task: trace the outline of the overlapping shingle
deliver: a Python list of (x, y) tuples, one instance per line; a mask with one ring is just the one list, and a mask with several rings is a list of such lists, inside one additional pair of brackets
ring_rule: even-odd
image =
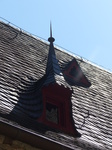
[[(49, 46), (46, 42), (44, 42), (37, 38), (35, 38), (12, 27), (1, 22), (0, 23), (0, 113), (3, 119), (3, 115), (10, 115), (17, 114), (21, 107), (22, 102), (22, 107), (25, 105), (23, 109), (23, 114), (25, 111), (25, 115), (29, 114), (30, 116), (37, 117), (41, 113), (42, 105), (41, 101), (37, 101), (34, 99), (42, 95), (34, 90), (38, 90), (37, 81), (45, 75), (48, 54)], [(80, 87), (76, 86), (72, 86), (73, 90), (72, 99), (72, 112), (75, 123), (78, 130), (82, 135), (81, 139), (76, 139), (73, 137), (68, 136), (61, 133), (57, 133), (50, 131), (45, 131), (44, 136), (54, 139), (66, 145), (67, 143), (71, 148), (82, 149), (107, 149), (111, 150), (112, 146), (112, 73), (111, 73), (75, 56), (73, 56), (57, 48), (55, 48), (56, 55), (60, 66), (62, 71), (68, 63), (74, 58), (77, 60), (82, 70), (91, 83), (91, 87), (87, 88)], [(26, 92), (32, 97), (32, 101), (27, 101)], [(28, 128), (24, 119), (20, 121)], [(32, 128), (33, 132), (37, 132), (35, 127)], [(20, 102), (20, 96), (22, 100)], [(42, 79), (41, 81), (40, 86), (42, 83)], [(16, 122), (17, 117), (14, 121)], [(40, 95), (33, 94), (36, 93)]]

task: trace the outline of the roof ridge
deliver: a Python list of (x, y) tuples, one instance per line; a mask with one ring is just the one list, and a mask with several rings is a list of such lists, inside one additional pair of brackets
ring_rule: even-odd
[[(56, 44), (55, 43), (54, 48), (55, 48), (61, 51), (70, 55), (71, 56), (75, 57), (75, 58), (87, 63), (88, 63), (100, 69), (112, 74), (112, 70), (110, 69), (106, 69), (106, 68), (102, 66), (97, 64), (97, 63), (91, 61), (83, 57), (68, 50), (64, 48), (59, 46)], [(109, 72), (109, 70), (110, 70), (110, 71)]]
[[(68, 53), (70, 56), (73, 56), (73, 57), (80, 59), (81, 61), (88, 62), (90, 64), (104, 71), (105, 71), (112, 74), (112, 70), (111, 69), (108, 69), (79, 55), (74, 53), (75, 53), (70, 51), (71, 51), (65, 48), (64, 48), (60, 46), (58, 44), (54, 44), (54, 48), (58, 49), (59, 50), (63, 52)], [(45, 44), (47, 44), (47, 45), (49, 44), (48, 41), (45, 39), (36, 35), (35, 34), (31, 33), (21, 28), (7, 20), (2, 17), (0, 17), (0, 19), (2, 19), (3, 21), (0, 21), (1, 23), (7, 24), (5, 23), (6, 21), (9, 26), (13, 27), (15, 29), (17, 30), (17, 29), (20, 30), (22, 33), (26, 34), (45, 43)], [(2, 22), (5, 21), (5, 22)]]

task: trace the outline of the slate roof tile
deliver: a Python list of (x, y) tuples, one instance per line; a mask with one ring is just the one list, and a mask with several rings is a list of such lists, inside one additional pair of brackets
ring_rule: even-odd
[[(76, 56), (71, 55), (63, 51), (56, 47), (55, 50), (56, 56), (59, 61), (59, 64), (62, 71), (69, 62), (74, 58), (76, 59), (85, 75), (88, 78), (92, 85), (88, 88), (85, 88), (76, 86), (72, 86), (73, 92), (71, 100), (72, 104), (72, 112), (75, 123), (75, 125), (80, 133), (82, 134), (82, 137), (78, 139), (64, 134), (51, 131), (46, 127), (47, 129), (43, 134), (42, 132), (43, 128), (38, 125), (38, 130), (36, 121), (31, 129), (30, 126), (33, 121), (29, 120), (29, 127), (27, 122), (27, 118), (24, 120), (28, 112), (27, 110), (25, 115), (23, 110), (23, 118), (15, 117), (13, 121), (10, 121), (10, 115), (18, 115), (18, 111), (20, 114), (20, 107), (23, 102), (19, 103), (19, 97), (21, 97), (27, 107), (27, 109), (32, 109), (32, 106), (29, 108), (29, 106), (32, 102), (32, 101), (27, 101), (26, 96), (23, 94), (31, 88), (34, 93), (34, 86), (40, 78), (42, 78), (45, 73), (47, 61), (49, 47), (48, 43), (41, 40), (25, 33), (6, 24), (0, 22), (0, 117), (0, 121), (4, 121), (8, 123), (12, 123), (19, 128), (26, 128), (35, 133), (38, 133), (62, 143), (69, 146), (73, 149), (97, 149), (101, 150), (106, 149), (111, 150), (112, 146), (112, 84), (112, 73), (109, 72), (95, 65)], [(38, 107), (42, 110), (42, 105), (36, 105), (34, 112), (35, 111), (39, 110)], [(33, 110), (32, 110), (30, 115), (36, 117), (38, 117), (38, 113), (33, 113)], [(33, 106), (36, 103), (35, 99), (36, 93), (33, 98), (33, 102)], [(43, 82), (43, 78), (40, 82), (40, 86)], [(36, 86), (36, 90), (38, 91), (38, 86)], [(41, 92), (37, 94), (41, 96)], [(7, 114), (10, 114), (8, 117)], [(30, 96), (32, 97), (32, 93)], [(11, 114), (13, 110), (14, 112)]]

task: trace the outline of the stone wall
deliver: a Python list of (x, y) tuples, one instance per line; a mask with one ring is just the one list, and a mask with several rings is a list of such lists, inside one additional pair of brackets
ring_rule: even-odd
[(25, 143), (15, 140), (12, 139), (6, 136), (0, 134), (0, 150), (40, 150), (40, 149), (33, 147)]

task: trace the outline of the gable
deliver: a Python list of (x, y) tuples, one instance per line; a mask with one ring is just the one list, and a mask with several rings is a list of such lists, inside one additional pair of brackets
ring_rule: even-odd
[(91, 84), (87, 78), (82, 71), (80, 67), (75, 58), (70, 62), (69, 62), (65, 69), (64, 68), (63, 74), (65, 78), (68, 82), (69, 84), (73, 86), (74, 84), (74, 86), (77, 85), (77, 86), (90, 87), (91, 85)]

